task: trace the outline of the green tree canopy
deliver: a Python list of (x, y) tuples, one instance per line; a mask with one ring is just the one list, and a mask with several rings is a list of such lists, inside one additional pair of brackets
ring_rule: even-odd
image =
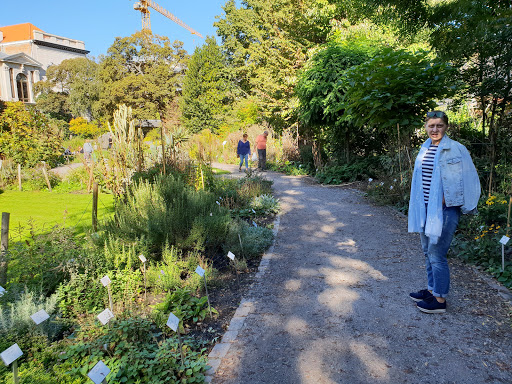
[(207, 37), (204, 45), (195, 49), (194, 53), (188, 62), (186, 74), (183, 83), (181, 106), (183, 124), (194, 134), (204, 129), (208, 129), (215, 133), (223, 122), (227, 113), (227, 108), (234, 100), (233, 83), (229, 78), (229, 73), (226, 68), (226, 63), (220, 48), (213, 37)]
[(140, 31), (128, 37), (116, 39), (101, 64), (100, 75), (102, 86), (99, 100), (102, 108), (106, 115), (111, 116), (118, 106), (122, 104), (132, 107), (134, 119), (154, 119), (165, 111), (166, 107), (177, 95), (182, 86), (182, 81), (188, 56), (182, 47), (184, 43), (176, 41), (171, 45), (168, 38), (154, 35), (149, 31)]
[(61, 140), (58, 129), (50, 124), (46, 116), (33, 108), (28, 108), (21, 102), (7, 102), (4, 109), (0, 111), (0, 153), (20, 164), (31, 167), (41, 161), (46, 161), (51, 164), (54, 164), (56, 160), (62, 153)]

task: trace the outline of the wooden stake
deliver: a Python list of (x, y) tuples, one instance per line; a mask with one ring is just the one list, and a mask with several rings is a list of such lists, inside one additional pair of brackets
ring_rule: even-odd
[(17, 167), (18, 173), (18, 177), (19, 191), (22, 191), (22, 187), (21, 170), (21, 164), (18, 164)]
[(203, 275), (204, 279), (205, 289), (207, 297), (208, 302), (208, 306), (211, 318), (213, 318), (209, 296), (208, 289), (207, 290), (207, 285), (206, 274)]
[(1, 231), (0, 254), (0, 285), (4, 287), (7, 280), (7, 271), (8, 265), (7, 258), (9, 235), (9, 227), (10, 213), (6, 212), (2, 212)]
[(508, 212), (507, 221), (506, 236), (509, 237), (510, 223), (511, 211), (512, 201), (512, 197), (511, 195), (509, 199)]
[(13, 363), (13, 376), (14, 384), (18, 384), (19, 383), (18, 372), (18, 367), (16, 359)]
[(42, 165), (43, 163), (43, 169), (42, 167), (43, 174), (45, 178), (47, 185), (48, 188), (50, 192), (52, 192), (52, 188), (51, 185), (46, 169), (46, 164), (43, 160)]
[(178, 337), (179, 345), (181, 356), (181, 362), (182, 366), (184, 366), (185, 356), (184, 356), (182, 340), (180, 331), (179, 327), (179, 323), (178, 325), (177, 333)]
[(112, 313), (114, 313), (113, 308), (113, 303), (111, 291), (110, 284), (108, 284), (107, 287), (109, 299), (110, 309)]
[(98, 200), (98, 182), (94, 182), (93, 185), (93, 191), (92, 212), (92, 227), (94, 232), (97, 232), (97, 220)]

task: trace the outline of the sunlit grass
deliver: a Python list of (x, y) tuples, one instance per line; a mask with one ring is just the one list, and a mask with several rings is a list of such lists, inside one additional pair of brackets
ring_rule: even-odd
[[(35, 234), (47, 232), (56, 225), (72, 228), (79, 237), (92, 229), (92, 194), (62, 193), (52, 193), (40, 191), (6, 191), (0, 195), (0, 212), (10, 212), (9, 236), (11, 241), (22, 241), (28, 238), (32, 230)], [(100, 193), (98, 200), (98, 220), (100, 224), (113, 213), (113, 195)]]

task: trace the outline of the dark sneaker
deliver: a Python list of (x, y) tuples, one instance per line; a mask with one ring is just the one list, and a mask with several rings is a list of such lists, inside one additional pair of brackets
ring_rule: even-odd
[(409, 295), (411, 299), (417, 302), (423, 301), (424, 300), (428, 298), (433, 296), (431, 292), (428, 290), (424, 289), (417, 292), (410, 293)]
[(433, 296), (417, 303), (417, 306), (420, 311), (427, 313), (444, 313), (446, 312), (446, 308), (447, 306), (446, 301), (443, 303), (438, 302), (436, 298)]

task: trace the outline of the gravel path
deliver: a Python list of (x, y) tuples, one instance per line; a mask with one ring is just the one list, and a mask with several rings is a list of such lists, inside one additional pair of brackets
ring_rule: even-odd
[[(237, 383), (351, 383), (512, 383), (512, 324), (510, 304), (472, 268), (456, 261), (452, 262), (452, 287), (446, 314), (426, 314), (419, 312), (407, 293), (424, 287), (426, 280), (418, 234), (407, 234), (406, 219), (389, 208), (371, 205), (358, 191), (337, 187), (327, 187), (312, 183), (310, 178), (290, 177), (268, 171), (267, 177), (273, 180), (275, 193), (282, 203), (279, 230), (273, 249), (265, 256), (259, 277), (239, 309), (222, 343), (218, 344), (210, 356), (215, 372), (211, 382), (218, 384)], [(233, 170), (237, 166), (221, 166)]]

